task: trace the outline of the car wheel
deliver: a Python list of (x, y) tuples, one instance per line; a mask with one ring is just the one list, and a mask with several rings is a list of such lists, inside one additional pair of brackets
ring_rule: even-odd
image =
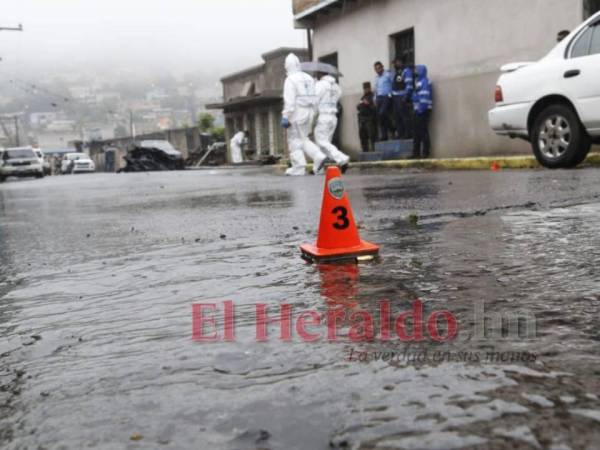
[(542, 166), (552, 169), (574, 167), (583, 161), (589, 151), (591, 144), (590, 139), (580, 122), (575, 112), (569, 107), (562, 105), (555, 105), (547, 108), (541, 112), (535, 121), (532, 132), (532, 144), (535, 157)]
[(35, 177), (39, 179), (44, 178), (44, 174), (43, 172), (41, 173), (36, 174), (36, 176)]
[(3, 183), (5, 181), (5, 177), (1, 175), (0, 176), (0, 183)]
[[(574, 168), (578, 166), (585, 161), (592, 147), (592, 142), (588, 137), (584, 143), (577, 154), (574, 160), (570, 162), (569, 168)], [(583, 132), (586, 134), (586, 138), (588, 133)]]

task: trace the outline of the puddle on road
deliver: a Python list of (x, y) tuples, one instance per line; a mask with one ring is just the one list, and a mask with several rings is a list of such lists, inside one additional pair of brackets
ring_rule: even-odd
[[(314, 204), (319, 204), (320, 189), (300, 179), (298, 189), (277, 179), (258, 182), (250, 176), (238, 192), (230, 192), (227, 179), (216, 178), (205, 197), (168, 179), (154, 184), (138, 176), (141, 185), (130, 188), (147, 200), (124, 197), (110, 203), (113, 191), (95, 195), (84, 210), (76, 195), (64, 211), (50, 200), (38, 226), (48, 231), (34, 238), (28, 225), (35, 217), (14, 196), (3, 201), (0, 289), (1, 374), (0, 441), (9, 448), (37, 447), (98, 448), (275, 448), (300, 449), (353, 448), (506, 448), (567, 443), (576, 448), (600, 442), (595, 419), (600, 409), (598, 390), (600, 279), (595, 275), (600, 259), (600, 240), (594, 226), (600, 222), (600, 204), (537, 210), (506, 209), (483, 215), (432, 215), (414, 227), (405, 220), (407, 211), (388, 209), (399, 201), (359, 187), (352, 192), (355, 209), (370, 211), (362, 218), (368, 238), (383, 245), (382, 262), (361, 266), (311, 266), (301, 263), (296, 245), (314, 239)], [(296, 317), (305, 310), (325, 313), (330, 306), (367, 311), (378, 317), (378, 301), (390, 299), (393, 315), (410, 309), (414, 298), (423, 299), (426, 313), (448, 309), (459, 319), (458, 340), (449, 344), (351, 343), (346, 337), (337, 342), (255, 342), (254, 304), (265, 303), (273, 311), (283, 303), (293, 304)], [(198, 344), (191, 341), (191, 303), (229, 300), (235, 301), (237, 343)], [(495, 340), (494, 333), (506, 332), (504, 322), (487, 326), (488, 339), (474, 340), (477, 328), (476, 309), (482, 305), (486, 315), (515, 313), (534, 318), (535, 339), (526, 340), (514, 335)], [(531, 352), (538, 360), (527, 364), (495, 361), (477, 364), (473, 354)], [(443, 196), (445, 180), (415, 191), (426, 198)], [(461, 360), (418, 359), (440, 351)], [(388, 191), (400, 196), (410, 192), (402, 182)], [(373, 359), (394, 351), (390, 361)], [(135, 433), (142, 435), (139, 444), (128, 439)]]

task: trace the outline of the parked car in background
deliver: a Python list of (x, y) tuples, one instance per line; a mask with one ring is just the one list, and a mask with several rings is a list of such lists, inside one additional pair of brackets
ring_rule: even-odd
[(31, 147), (20, 147), (18, 148), (0, 149), (0, 182), (5, 181), (9, 177), (30, 177), (43, 178), (44, 174), (43, 165), (34, 151)]
[(527, 139), (531, 142), (535, 156), (542, 165), (549, 168), (568, 168), (576, 166), (585, 160), (593, 143), (600, 143), (600, 12), (574, 30), (544, 58), (538, 62), (515, 63), (504, 66), (495, 93), (496, 107), (489, 112), (490, 126), (497, 134)]
[(86, 153), (68, 153), (65, 154), (61, 163), (61, 173), (64, 174), (91, 173), (95, 172), (95, 164)]
[(38, 148), (33, 149), (35, 153), (43, 167), (44, 175), (51, 175), (51, 169), (50, 164), (47, 160), (42, 150)]

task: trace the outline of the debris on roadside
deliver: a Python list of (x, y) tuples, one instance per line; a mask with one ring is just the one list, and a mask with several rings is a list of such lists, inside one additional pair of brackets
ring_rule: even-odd
[(130, 440), (135, 441), (139, 441), (143, 439), (143, 436), (141, 434), (137, 433), (133, 433), (130, 437)]
[(408, 220), (409, 224), (414, 227), (418, 226), (419, 221), (419, 217), (417, 214), (413, 213), (409, 215)]
[(181, 153), (174, 148), (168, 141), (142, 141), (134, 144), (125, 157), (127, 165), (118, 172), (139, 172), (158, 171), (181, 170), (185, 168), (184, 160)]

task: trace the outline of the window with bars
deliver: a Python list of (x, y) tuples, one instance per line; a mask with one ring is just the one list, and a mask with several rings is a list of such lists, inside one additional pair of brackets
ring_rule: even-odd
[(406, 64), (411, 65), (415, 65), (415, 48), (414, 27), (391, 36), (391, 46), (392, 54), (390, 59), (393, 60), (396, 58), (403, 58)]

